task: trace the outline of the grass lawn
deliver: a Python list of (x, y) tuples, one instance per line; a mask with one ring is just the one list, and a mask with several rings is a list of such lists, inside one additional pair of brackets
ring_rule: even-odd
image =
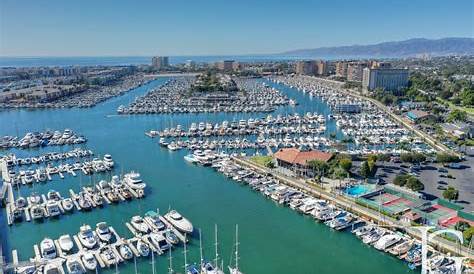
[(262, 166), (267, 167), (268, 164), (273, 162), (273, 158), (270, 156), (254, 156), (250, 158), (251, 161), (257, 164)]
[(451, 109), (457, 109), (463, 111), (464, 111), (469, 114), (469, 115), (474, 116), (474, 108), (467, 107), (457, 106), (450, 102), (441, 98), (437, 97), (436, 99), (441, 102), (444, 103), (448, 104)]

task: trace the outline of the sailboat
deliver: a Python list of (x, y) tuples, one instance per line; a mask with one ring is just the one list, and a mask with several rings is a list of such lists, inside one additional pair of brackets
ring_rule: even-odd
[(219, 267), (219, 257), (218, 250), (217, 231), (217, 225), (215, 225), (215, 255), (214, 264), (213, 264), (210, 262), (202, 262), (201, 265), (201, 273), (204, 274), (224, 274), (224, 273)]
[(239, 270), (238, 265), (239, 256), (238, 253), (238, 248), (239, 244), (238, 239), (238, 225), (236, 225), (236, 234), (235, 251), (235, 265), (236, 266), (232, 267), (229, 265), (228, 267), (230, 274), (244, 274)]

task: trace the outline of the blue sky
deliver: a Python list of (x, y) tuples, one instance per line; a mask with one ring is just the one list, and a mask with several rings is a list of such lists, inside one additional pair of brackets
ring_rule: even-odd
[(232, 1), (218, 0), (170, 0), (164, 1), (80, 0), (76, 1), (52, 0), (0, 0), (0, 56), (102, 56), (190, 55), (252, 54), (275, 53), (295, 49), (358, 44), (367, 44), (413, 38), (474, 37), (474, 1), (470, 0), (356, 0), (313, 1), (297, 0), (286, 1), (272, 0), (236, 0)]

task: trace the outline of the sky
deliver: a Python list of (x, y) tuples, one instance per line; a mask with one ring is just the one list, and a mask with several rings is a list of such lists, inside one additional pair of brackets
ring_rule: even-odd
[(301, 0), (236, 0), (232, 1), (220, 0), (143, 0), (139, 1), (107, 0), (81, 0), (77, 1), (51, 0), (0, 0), (0, 56), (115, 56), (186, 55), (236, 55), (277, 53), (296, 49), (359, 44), (368, 44), (417, 38), (474, 37), (474, 0), (444, 0), (315, 0), (311, 1)]

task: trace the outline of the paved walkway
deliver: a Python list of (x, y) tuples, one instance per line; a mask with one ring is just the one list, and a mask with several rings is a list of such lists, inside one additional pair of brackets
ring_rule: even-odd
[[(419, 231), (410, 227), (408, 227), (395, 219), (384, 215), (374, 210), (362, 206), (343, 196), (332, 193), (330, 193), (315, 185), (311, 185), (300, 179), (293, 178), (277, 173), (272, 170), (259, 166), (245, 159), (234, 157), (231, 158), (237, 163), (248, 167), (258, 172), (271, 175), (285, 184), (305, 192), (314, 196), (320, 198), (330, 201), (345, 209), (358, 215), (377, 222), (382, 225), (400, 228), (404, 229), (410, 236), (420, 239), (421, 235)], [(439, 237), (436, 237), (430, 241), (431, 246), (449, 251), (449, 252), (474, 259), (474, 251), (468, 248)]]

